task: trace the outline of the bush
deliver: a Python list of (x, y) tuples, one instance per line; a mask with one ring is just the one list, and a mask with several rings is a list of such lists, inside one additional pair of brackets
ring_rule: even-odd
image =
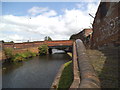
[(27, 55), (24, 53), (19, 54), (22, 56), (20, 57), (27, 58)]
[(18, 54), (17, 52), (16, 56), (15, 54), (12, 60), (15, 62), (17, 61), (18, 62), (25, 60), (25, 56), (24, 58), (23, 54)]
[(36, 56), (36, 53), (28, 51), (26, 52), (25, 53), (26, 57), (31, 57)]
[(46, 55), (48, 50), (48, 46), (46, 45), (40, 45), (38, 49), (39, 49), (39, 55)]
[(11, 59), (13, 56), (13, 48), (4, 48), (4, 52), (7, 59)]
[(27, 58), (31, 57), (31, 53), (28, 51), (23, 53), (25, 56), (25, 58)]
[(31, 52), (32, 57), (33, 56), (36, 56), (37, 54), (33, 52)]
[(25, 60), (27, 58), (31, 57), (36, 56), (36, 53), (35, 53), (28, 51), (22, 53), (18, 53), (14, 55), (13, 52), (13, 48), (4, 48), (4, 52), (7, 59), (14, 62), (19, 62)]
[(36, 56), (36, 53), (35, 53), (28, 51), (27, 52), (21, 53), (18, 54), (17, 52), (16, 56), (15, 54), (13, 59), (12, 59), (14, 62), (19, 61), (17, 62), (22, 61), (30, 57), (35, 56)]

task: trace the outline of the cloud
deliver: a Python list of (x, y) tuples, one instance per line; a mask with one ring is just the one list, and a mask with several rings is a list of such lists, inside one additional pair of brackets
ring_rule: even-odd
[[(5, 33), (3, 34), (4, 33), (0, 34), (0, 38), (3, 38), (3, 40), (8, 41), (13, 41), (18, 42), (24, 40), (25, 38), (23, 40), (23, 36), (17, 35), (18, 34), (6, 35)], [(26, 40), (27, 40), (27, 39), (26, 38)]]
[(46, 12), (41, 15), (46, 16), (48, 17), (51, 16), (56, 16), (57, 14), (57, 12), (53, 10), (48, 11), (50, 12)]
[(98, 8), (100, 1), (101, 0), (95, 1), (97, 0), (89, 0), (92, 2), (87, 3), (89, 2), (83, 2), (76, 4), (76, 7), (82, 10), (87, 13), (91, 13), (94, 17), (95, 15), (95, 14)]
[(9, 36), (9, 39), (14, 41), (17, 40), (22, 40), (23, 38), (23, 37), (16, 34), (15, 34), (11, 36)]
[(84, 10), (88, 8), (84, 5), (88, 4), (85, 2), (79, 2), (81, 3), (77, 3), (76, 6), (78, 8), (82, 10)]
[(100, 2), (99, 0), (98, 2), (94, 3), (96, 2), (89, 3), (87, 7), (87, 12), (91, 13), (94, 17), (96, 13)]
[(32, 7), (32, 8), (28, 10), (28, 13), (32, 15), (35, 15), (45, 12), (49, 10), (47, 7)]
[[(94, 20), (89, 18), (91, 18), (88, 14), (89, 10), (87, 9), (90, 9), (92, 4), (95, 6), (92, 7), (97, 8), (96, 5), (97, 4), (93, 4), (93, 2), (90, 6), (89, 3), (86, 7), (88, 8), (85, 10), (83, 10), (77, 7), (77, 9), (65, 9), (63, 10), (63, 14), (58, 14), (55, 10), (51, 10), (47, 8), (43, 8), (43, 9), (40, 7), (34, 7), (28, 10), (31, 14), (37, 16), (34, 16), (30, 18), (27, 16), (22, 16), (6, 15), (2, 16), (2, 22), (0, 25), (0, 31), (2, 34), (2, 36), (0, 37), (1, 41), (2, 39), (5, 40), (16, 41), (20, 40), (24, 41), (30, 39), (33, 41), (34, 40), (43, 40), (45, 36), (49, 36), (54, 40), (64, 40), (69, 39), (72, 34), (80, 32), (81, 30), (85, 28), (90, 28), (88, 27), (92, 25), (90, 23)], [(95, 11), (94, 9), (93, 11)], [(40, 14), (38, 14), (39, 12)]]

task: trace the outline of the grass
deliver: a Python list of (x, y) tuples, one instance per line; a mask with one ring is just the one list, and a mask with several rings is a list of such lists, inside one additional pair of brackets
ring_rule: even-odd
[(95, 70), (97, 75), (98, 75), (99, 78), (101, 83), (101, 87), (104, 88), (118, 88), (118, 49), (116, 48), (108, 48), (104, 49), (99, 51), (100, 50), (87, 50), (87, 53), (90, 59), (90, 61), (93, 66)]
[(26, 60), (26, 59), (31, 57), (36, 56), (36, 53), (31, 52), (29, 51), (25, 51), (27, 52), (19, 53), (15, 54), (12, 59), (12, 61), (16, 62), (20, 62)]
[(66, 53), (71, 57), (72, 57), (72, 53)]
[(58, 86), (58, 90), (62, 89), (66, 89), (65, 90), (69, 88), (73, 81), (73, 76), (72, 65), (72, 61), (70, 61), (64, 64), (64, 70), (62, 72), (62, 76), (61, 74), (60, 80)]

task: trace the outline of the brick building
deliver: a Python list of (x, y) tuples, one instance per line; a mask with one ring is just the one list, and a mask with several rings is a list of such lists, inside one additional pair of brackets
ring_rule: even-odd
[(91, 44), (92, 48), (96, 48), (106, 46), (119, 46), (120, 44), (120, 29), (119, 31), (120, 27), (120, 2), (101, 2), (96, 13), (96, 14), (93, 24), (93, 31), (92, 38), (92, 42)]
[(89, 28), (87, 29), (88, 28), (84, 29), (80, 32), (76, 34), (74, 34), (70, 37), (70, 41), (71, 40), (81, 39), (84, 43), (84, 44), (88, 44), (86, 45), (90, 44), (91, 39), (93, 30)]

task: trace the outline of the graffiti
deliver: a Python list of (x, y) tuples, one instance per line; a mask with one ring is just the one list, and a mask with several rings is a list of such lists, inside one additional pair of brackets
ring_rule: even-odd
[(100, 39), (96, 41), (101, 41), (108, 38), (113, 35), (117, 34), (119, 30), (118, 27), (119, 24), (120, 26), (120, 20), (119, 19), (120, 17), (117, 17), (113, 19), (108, 18), (110, 19), (104, 18), (106, 19), (104, 19), (106, 23), (106, 25), (102, 25), (99, 29), (99, 30), (101, 34), (99, 38)]

